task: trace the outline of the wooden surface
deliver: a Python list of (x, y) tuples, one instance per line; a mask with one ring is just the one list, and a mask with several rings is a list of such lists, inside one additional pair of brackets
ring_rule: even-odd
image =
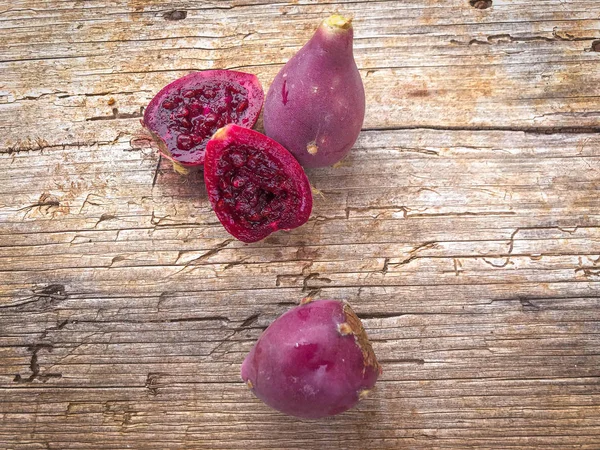
[[(0, 0), (0, 449), (255, 449), (600, 448), (600, 3), (596, 0), (497, 0), (489, 1), (447, 0), (314, 2), (98, 0), (82, 1)], [(248, 246), (231, 239), (211, 212), (200, 177), (181, 178), (139, 136), (141, 110), (164, 84), (195, 69), (236, 68), (257, 74), (266, 89), (280, 68), (310, 36), (320, 20), (335, 11), (355, 16), (355, 54), (367, 91), (367, 116), (359, 142), (341, 167), (308, 171), (311, 182), (319, 191), (311, 220), (303, 227)], [(326, 421), (299, 421), (273, 412), (253, 397), (239, 378), (241, 360), (262, 331), (275, 318), (306, 296), (347, 299), (362, 317), (385, 370), (374, 393), (355, 410)]]

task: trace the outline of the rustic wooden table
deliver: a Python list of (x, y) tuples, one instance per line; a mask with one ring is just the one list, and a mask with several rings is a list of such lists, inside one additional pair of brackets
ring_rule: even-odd
[[(596, 0), (432, 0), (319, 2), (115, 0), (0, 0), (0, 448), (5, 449), (251, 449), (600, 448), (600, 3)], [(320, 20), (335, 11), (355, 16), (355, 54), (367, 91), (367, 116), (357, 146), (340, 167), (308, 171), (310, 180), (319, 191), (311, 220), (303, 227), (248, 246), (232, 239), (218, 223), (209, 206), (200, 177), (179, 177), (139, 136), (141, 110), (164, 84), (195, 69), (236, 68), (257, 74), (266, 89), (279, 69), (311, 35)], [(349, 300), (365, 323), (385, 371), (374, 393), (354, 410), (327, 421), (305, 421), (282, 416), (257, 401), (239, 380), (240, 363), (264, 327), (306, 295)]]

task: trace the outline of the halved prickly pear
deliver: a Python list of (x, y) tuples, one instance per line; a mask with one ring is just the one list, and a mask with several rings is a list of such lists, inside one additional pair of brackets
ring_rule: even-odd
[(289, 152), (279, 144), (261, 133), (231, 124), (217, 131), (207, 145), (204, 166), (204, 178), (209, 199), (218, 218), (228, 232), (238, 239), (247, 243), (259, 241), (275, 231), (293, 229), (305, 223), (309, 218), (312, 208), (312, 195), (310, 185), (302, 168)]
[(331, 165), (342, 159), (351, 149), (360, 133), (365, 113), (365, 96), (363, 84), (353, 56), (353, 30), (350, 19), (338, 15), (334, 15), (323, 21), (307, 44), (298, 51), (278, 73), (269, 89), (265, 102), (264, 117), (265, 134), (279, 142), (294, 155), (304, 167), (319, 167)]
[(351, 408), (373, 388), (381, 370), (360, 320), (347, 303), (334, 300), (321, 300), (305, 303), (288, 311), (273, 322), (263, 333), (242, 364), (241, 376), (257, 397), (273, 408), (289, 415), (305, 418), (321, 418), (341, 413)]
[(175, 163), (185, 166), (203, 165), (206, 145), (216, 130), (231, 122), (250, 129), (255, 123), (261, 111), (264, 96), (262, 88), (256, 76), (246, 73), (227, 70), (208, 70), (189, 74), (167, 85), (152, 99), (145, 111), (142, 123), (151, 133), (158, 144), (162, 154)]

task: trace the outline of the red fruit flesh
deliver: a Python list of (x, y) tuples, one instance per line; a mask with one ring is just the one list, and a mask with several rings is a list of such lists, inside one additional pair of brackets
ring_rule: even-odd
[(152, 100), (145, 110), (143, 124), (152, 134), (164, 155), (175, 162), (185, 166), (203, 165), (206, 144), (217, 129), (231, 123), (250, 128), (255, 124), (263, 104), (263, 90), (258, 80), (254, 75), (241, 72), (222, 70), (211, 70), (192, 73), (177, 80), (164, 87)]
[(305, 418), (321, 418), (341, 413), (353, 407), (375, 384), (381, 370), (360, 320), (346, 303), (335, 300), (319, 300), (296, 307), (276, 319), (263, 333), (242, 364), (241, 376), (257, 397), (273, 408), (289, 415)]
[(239, 240), (249, 243), (259, 241), (275, 231), (295, 228), (305, 223), (309, 218), (312, 208), (312, 196), (309, 182), (302, 168), (289, 152), (278, 143), (258, 132), (231, 124), (219, 130), (207, 144), (204, 168), (204, 177), (210, 202), (217, 216), (227, 231)]

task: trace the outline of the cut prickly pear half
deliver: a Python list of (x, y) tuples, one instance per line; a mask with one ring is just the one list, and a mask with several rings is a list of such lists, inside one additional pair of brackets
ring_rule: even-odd
[(288, 415), (313, 419), (336, 415), (350, 409), (366, 396), (374, 386), (381, 370), (360, 319), (346, 303), (336, 300), (319, 300), (305, 303), (288, 311), (273, 322), (260, 337), (243, 362), (241, 370), (242, 378), (257, 397), (271, 407)]
[(219, 130), (207, 144), (204, 166), (204, 177), (210, 202), (218, 218), (228, 232), (239, 240), (249, 243), (261, 240), (277, 230), (289, 230), (303, 225), (309, 218), (312, 208), (312, 195), (310, 185), (303, 169), (290, 153), (278, 143), (256, 131), (231, 124)]
[(247, 128), (254, 126), (262, 108), (264, 96), (261, 85), (256, 76), (241, 72), (225, 70), (209, 70), (189, 74), (167, 85), (152, 99), (144, 113), (143, 124), (151, 133), (158, 145), (162, 154), (175, 163), (185, 166), (198, 166), (204, 163), (206, 145), (215, 131), (227, 124), (234, 123)]

